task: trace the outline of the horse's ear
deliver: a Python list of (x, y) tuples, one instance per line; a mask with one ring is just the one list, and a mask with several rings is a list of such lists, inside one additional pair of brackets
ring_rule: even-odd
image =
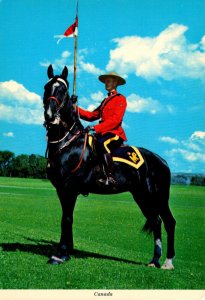
[(47, 71), (48, 78), (50, 79), (54, 77), (53, 68), (51, 64), (50, 64)]
[(68, 73), (68, 68), (65, 66), (63, 70), (61, 76), (63, 77), (61, 78), (67, 79)]

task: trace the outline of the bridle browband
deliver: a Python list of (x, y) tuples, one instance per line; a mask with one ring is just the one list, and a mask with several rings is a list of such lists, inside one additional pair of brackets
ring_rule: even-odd
[[(65, 88), (68, 88), (68, 86), (65, 80), (59, 77), (58, 79), (57, 77), (57, 81), (61, 81), (59, 82), (65, 83), (63, 84), (67, 87)], [(52, 78), (50, 79), (49, 79), (47, 83), (51, 81), (52, 80), (54, 79)]]

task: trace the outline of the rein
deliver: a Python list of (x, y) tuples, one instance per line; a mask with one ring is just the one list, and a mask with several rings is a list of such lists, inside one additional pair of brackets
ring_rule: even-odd
[(76, 137), (82, 132), (79, 131), (71, 137), (63, 146), (58, 149), (54, 155), (55, 155), (59, 152), (60, 152), (65, 148), (70, 145), (71, 142), (75, 139), (76, 139)]
[(88, 133), (86, 133), (85, 136), (83, 149), (81, 155), (80, 160), (77, 166), (72, 170), (70, 171), (73, 173), (79, 169), (82, 163), (84, 156), (86, 148), (87, 141), (88, 135)]
[[(64, 140), (69, 134), (70, 132), (71, 134), (71, 132), (74, 127), (76, 123), (77, 122), (74, 122), (70, 129), (68, 131), (65, 135), (64, 137), (59, 140), (55, 141), (48, 141), (49, 144), (55, 144), (60, 142)], [(66, 126), (67, 128), (67, 123)]]
[[(83, 149), (80, 157), (80, 158), (79, 162), (75, 168), (71, 170), (72, 173), (76, 172), (80, 167), (82, 163), (84, 156), (86, 148), (87, 143), (88, 133), (85, 134)], [(54, 157), (59, 153), (61, 153), (61, 151), (70, 145), (72, 141), (73, 142), (81, 132), (80, 130), (72, 136), (67, 142), (54, 153), (53, 157)], [(47, 147), (45, 157), (47, 157), (48, 149), (48, 144)], [(60, 141), (54, 141), (53, 143), (57, 143)], [(66, 135), (61, 141), (66, 137), (68, 133)], [(49, 142), (51, 143), (53, 142)]]

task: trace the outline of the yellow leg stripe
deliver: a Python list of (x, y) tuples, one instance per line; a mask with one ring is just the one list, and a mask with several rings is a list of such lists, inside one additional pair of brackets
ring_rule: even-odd
[(89, 134), (88, 137), (88, 143), (92, 149), (93, 145), (93, 136)]
[(104, 142), (104, 146), (107, 152), (110, 153), (111, 153), (111, 152), (107, 146), (108, 146), (108, 144), (114, 140), (118, 140), (119, 138), (119, 136), (115, 135), (115, 136), (109, 139)]

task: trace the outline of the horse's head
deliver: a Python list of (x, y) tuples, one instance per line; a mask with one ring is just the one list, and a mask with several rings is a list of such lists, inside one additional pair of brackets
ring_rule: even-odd
[(67, 80), (68, 72), (68, 70), (66, 66), (64, 68), (61, 75), (57, 76), (54, 76), (52, 65), (51, 64), (48, 68), (47, 72), (49, 80), (44, 87), (44, 95), (43, 99), (44, 107), (44, 115), (46, 124), (54, 124), (58, 125), (60, 121), (61, 116), (60, 115), (62, 109), (69, 99), (68, 90), (69, 84)]

